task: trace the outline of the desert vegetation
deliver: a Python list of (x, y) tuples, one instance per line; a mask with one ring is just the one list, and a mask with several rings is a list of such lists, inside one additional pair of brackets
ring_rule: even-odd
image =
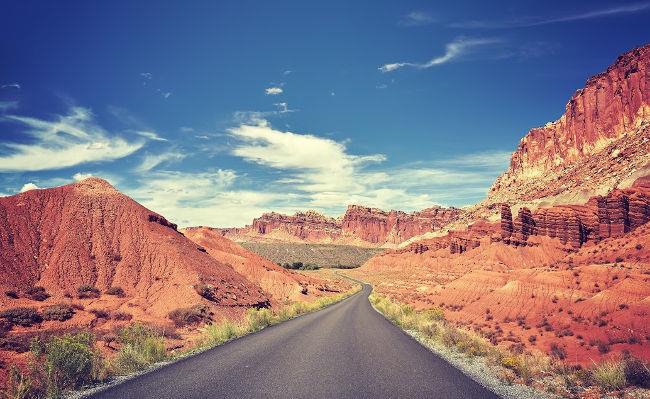
[[(206, 304), (174, 310), (168, 316), (176, 326), (182, 327), (207, 323), (200, 330), (200, 335), (190, 347), (171, 350), (166, 349), (166, 338), (181, 339), (180, 335), (138, 322), (134, 322), (119, 328), (114, 334), (99, 338), (88, 331), (84, 331), (55, 336), (33, 338), (27, 349), (29, 358), (25, 367), (12, 366), (6, 386), (0, 397), (15, 399), (48, 398), (61, 398), (67, 392), (97, 383), (108, 381), (115, 377), (126, 375), (145, 370), (158, 363), (183, 357), (215, 347), (231, 340), (307, 313), (322, 309), (351, 295), (359, 290), (358, 286), (348, 292), (320, 298), (312, 302), (294, 302), (274, 309), (264, 308), (249, 308), (239, 320), (224, 318), (216, 322), (212, 320), (214, 315)], [(56, 304), (46, 307), (41, 313), (33, 308), (13, 308), (0, 313), (8, 330), (13, 325), (27, 326), (46, 320), (64, 321), (72, 317), (76, 309), (68, 304)], [(109, 313), (101, 309), (91, 309), (98, 319), (111, 317), (121, 320), (130, 320), (132, 315), (122, 312)], [(100, 340), (115, 346), (116, 353), (108, 356), (98, 349)], [(87, 292), (91, 290), (84, 289), (78, 292)]]
[(341, 268), (346, 269), (358, 267), (373, 256), (382, 252), (384, 249), (374, 248), (366, 248), (348, 245), (313, 244), (299, 243), (278, 243), (242, 242), (241, 246), (255, 253), (280, 265), (291, 264), (299, 262), (306, 264), (308, 263), (323, 268)]
[(435, 351), (443, 348), (473, 359), (479, 358), (483, 360), (499, 379), (508, 384), (517, 383), (529, 385), (535, 388), (565, 397), (581, 397), (585, 394), (600, 395), (621, 393), (621, 391), (650, 387), (650, 365), (626, 353), (590, 367), (572, 366), (562, 362), (566, 355), (560, 345), (552, 344), (551, 357), (538, 351), (525, 351), (523, 347), (515, 345), (508, 347), (493, 345), (489, 338), (457, 326), (446, 320), (442, 309), (436, 308), (417, 312), (411, 305), (394, 302), (387, 297), (373, 293), (370, 297), (371, 302), (375, 308), (394, 324), (416, 336), (419, 341)]

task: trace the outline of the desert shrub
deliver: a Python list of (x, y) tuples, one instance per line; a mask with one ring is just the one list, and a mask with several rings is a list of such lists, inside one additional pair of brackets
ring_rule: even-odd
[(89, 333), (77, 333), (50, 338), (47, 342), (37, 339), (33, 341), (31, 349), (35, 359), (34, 366), (30, 372), (30, 378), (37, 383), (36, 385), (46, 392), (46, 397), (60, 397), (64, 390), (78, 388), (97, 379), (100, 370), (103, 364), (103, 360), (100, 354), (94, 350), (94, 336)]
[(203, 344), (209, 347), (216, 346), (241, 335), (243, 331), (241, 327), (228, 319), (223, 319), (220, 323), (207, 325), (203, 337)]
[(636, 244), (635, 248), (636, 250), (640, 250), (644, 248), (643, 247), (642, 244)]
[(151, 364), (164, 360), (166, 356), (164, 341), (163, 337), (159, 334), (155, 332), (152, 328), (139, 323), (135, 323), (119, 330), (118, 335), (118, 340), (122, 346), (111, 364), (112, 368), (116, 374), (127, 374), (147, 368)]
[(194, 287), (197, 293), (202, 297), (206, 299), (211, 301), (215, 301), (216, 299), (214, 286), (207, 284), (199, 284)]
[(615, 262), (620, 263), (624, 261), (624, 258), (619, 256), (615, 258)]
[(5, 398), (10, 399), (27, 399), (36, 398), (43, 395), (44, 393), (39, 391), (35, 386), (35, 383), (30, 374), (22, 372), (19, 368), (14, 365), (13, 364), (9, 371), (7, 381), (3, 393)]
[(44, 301), (51, 296), (46, 292), (46, 291), (44, 287), (39, 286), (35, 286), (30, 288), (26, 291), (26, 295), (31, 299), (37, 301)]
[(85, 310), (85, 307), (81, 304), (77, 303), (73, 303), (70, 305), (73, 309), (81, 311)]
[(13, 327), (12, 323), (9, 322), (5, 320), (0, 320), (0, 338), (5, 336)]
[(114, 312), (113, 313), (113, 318), (114, 320), (123, 321), (128, 321), (132, 319), (132, 314), (122, 311), (116, 311)]
[(110, 319), (111, 317), (110, 312), (105, 309), (100, 309), (96, 308), (98, 309), (90, 309), (89, 312), (93, 314), (96, 318), (101, 319)]
[(98, 298), (101, 294), (99, 289), (93, 286), (89, 285), (82, 285), (77, 288), (77, 294), (78, 298), (82, 299), (93, 298)]
[(16, 307), (0, 312), (0, 318), (2, 318), (14, 325), (20, 325), (18, 326), (28, 327), (38, 323), (42, 322), (43, 318), (41, 314), (35, 308), (23, 307)]
[(607, 343), (603, 341), (598, 341), (597, 346), (598, 350), (601, 354), (605, 354), (609, 352), (610, 350), (610, 345)]
[(627, 356), (624, 361), (623, 368), (625, 376), (627, 383), (644, 388), (650, 388), (650, 367), (638, 358)]
[(560, 360), (564, 360), (566, 357), (566, 353), (565, 349), (561, 347), (556, 343), (552, 343), (550, 349), (550, 355), (555, 358)]
[(5, 291), (5, 295), (10, 298), (14, 299), (18, 299), (18, 297), (19, 297), (17, 292), (12, 290), (7, 290), (9, 291)]
[(108, 295), (111, 295), (120, 297), (124, 297), (125, 296), (125, 292), (124, 291), (121, 287), (117, 286), (112, 286), (114, 287), (110, 287), (105, 293)]
[(434, 309), (429, 309), (423, 312), (423, 316), (427, 319), (433, 321), (441, 321), (445, 319), (444, 315), (444, 311), (440, 308), (432, 308)]
[(591, 376), (594, 383), (605, 390), (616, 390), (622, 388), (626, 385), (626, 378), (623, 364), (619, 362), (613, 362), (605, 362), (594, 368), (591, 372)]
[(528, 341), (533, 344), (537, 341), (537, 336), (535, 335), (531, 335), (528, 337)]
[(251, 333), (262, 329), (272, 324), (273, 320), (273, 316), (272, 312), (268, 309), (264, 308), (260, 309), (249, 308), (246, 313), (246, 320), (248, 329)]
[(172, 320), (177, 328), (189, 325), (194, 325), (211, 320), (211, 313), (209, 307), (205, 305), (200, 304), (191, 307), (175, 309), (168, 314), (168, 318)]
[(43, 320), (50, 320), (63, 321), (71, 319), (74, 316), (75, 312), (74, 308), (70, 305), (61, 303), (62, 304), (57, 304), (46, 307), (43, 311)]

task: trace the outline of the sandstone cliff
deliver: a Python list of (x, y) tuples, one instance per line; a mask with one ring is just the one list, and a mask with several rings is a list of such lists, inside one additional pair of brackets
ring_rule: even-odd
[(565, 112), (558, 120), (541, 127), (533, 129), (523, 138), (512, 156), (509, 169), (496, 180), (488, 195), (487, 203), (531, 201), (543, 199), (549, 201), (569, 203), (589, 195), (603, 194), (615, 187), (628, 187), (634, 179), (646, 173), (650, 162), (650, 44), (622, 54), (606, 71), (589, 79), (584, 88), (577, 91), (567, 103)]
[(300, 212), (293, 215), (284, 215), (274, 212), (265, 214), (253, 220), (251, 225), (241, 228), (218, 229), (224, 236), (239, 241), (257, 242), (262, 241), (297, 242), (369, 246), (381, 246), (398, 244), (412, 237), (436, 230), (454, 220), (463, 212), (456, 208), (431, 207), (418, 212), (408, 213), (394, 210), (388, 211), (356, 205), (349, 205), (343, 217), (337, 219), (324, 216), (314, 211)]

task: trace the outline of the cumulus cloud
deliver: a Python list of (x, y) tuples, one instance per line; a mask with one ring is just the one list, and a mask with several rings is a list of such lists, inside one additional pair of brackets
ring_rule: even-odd
[(594, 19), (642, 12), (650, 9), (650, 2), (636, 3), (621, 5), (611, 7), (588, 10), (576, 13), (569, 13), (565, 15), (560, 15), (552, 17), (522, 17), (508, 20), (496, 21), (469, 21), (457, 22), (450, 24), (451, 27), (460, 28), (494, 29), (505, 28), (514, 28), (531, 27), (566, 22)]
[(227, 169), (218, 169), (210, 172), (195, 172), (163, 171), (150, 173), (135, 187), (131, 189), (126, 188), (126, 192), (148, 208), (160, 213), (181, 226), (190, 226), (203, 225), (219, 227), (242, 226), (248, 223), (255, 217), (271, 209), (290, 212), (292, 209), (282, 207), (281, 202), (291, 198), (291, 194), (275, 192), (266, 192), (258, 188), (254, 190), (239, 189), (232, 187), (238, 177), (235, 171)]
[(445, 47), (445, 53), (426, 62), (422, 63), (404, 62), (400, 62), (385, 64), (377, 68), (384, 73), (391, 72), (404, 67), (410, 67), (420, 69), (425, 69), (450, 62), (461, 57), (462, 56), (479, 47), (495, 44), (500, 42), (500, 40), (495, 38), (476, 38), (472, 39), (468, 38), (460, 38), (448, 43)]
[(20, 193), (36, 189), (39, 189), (39, 187), (35, 184), (31, 182), (24, 184), (20, 190)]
[(268, 95), (278, 95), (283, 93), (283, 89), (280, 87), (270, 87), (265, 89), (265, 94)]
[(111, 134), (96, 123), (90, 110), (80, 107), (72, 107), (67, 115), (58, 116), (53, 120), (46, 120), (30, 117), (11, 115), (2, 117), (7, 121), (17, 122), (27, 128), (22, 134), (30, 139), (29, 143), (17, 143), (5, 142), (0, 144), (3, 151), (0, 157), (0, 172), (9, 172), (32, 171), (59, 169), (89, 162), (97, 162), (114, 160), (128, 156), (138, 150), (144, 145), (144, 141), (129, 141), (121, 137)]
[(400, 18), (399, 24), (403, 26), (420, 26), (430, 24), (436, 21), (434, 17), (425, 12), (419, 11), (414, 11), (405, 15)]
[(94, 176), (90, 173), (84, 173), (78, 172), (73, 175), (73, 180), (76, 181), (80, 181)]

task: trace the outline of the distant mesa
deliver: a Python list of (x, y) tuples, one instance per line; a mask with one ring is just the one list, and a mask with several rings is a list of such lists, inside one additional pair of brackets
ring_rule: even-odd
[(357, 205), (349, 205), (344, 215), (338, 218), (327, 217), (314, 211), (300, 212), (293, 215), (283, 215), (275, 212), (267, 213), (253, 220), (252, 224), (242, 228), (231, 228), (219, 229), (223, 235), (236, 241), (271, 242), (299, 242), (329, 244), (352, 245), (371, 247), (387, 247), (394, 246), (412, 237), (438, 229), (454, 220), (463, 212), (459, 209), (435, 206), (421, 211), (410, 213), (392, 210), (388, 211)]

